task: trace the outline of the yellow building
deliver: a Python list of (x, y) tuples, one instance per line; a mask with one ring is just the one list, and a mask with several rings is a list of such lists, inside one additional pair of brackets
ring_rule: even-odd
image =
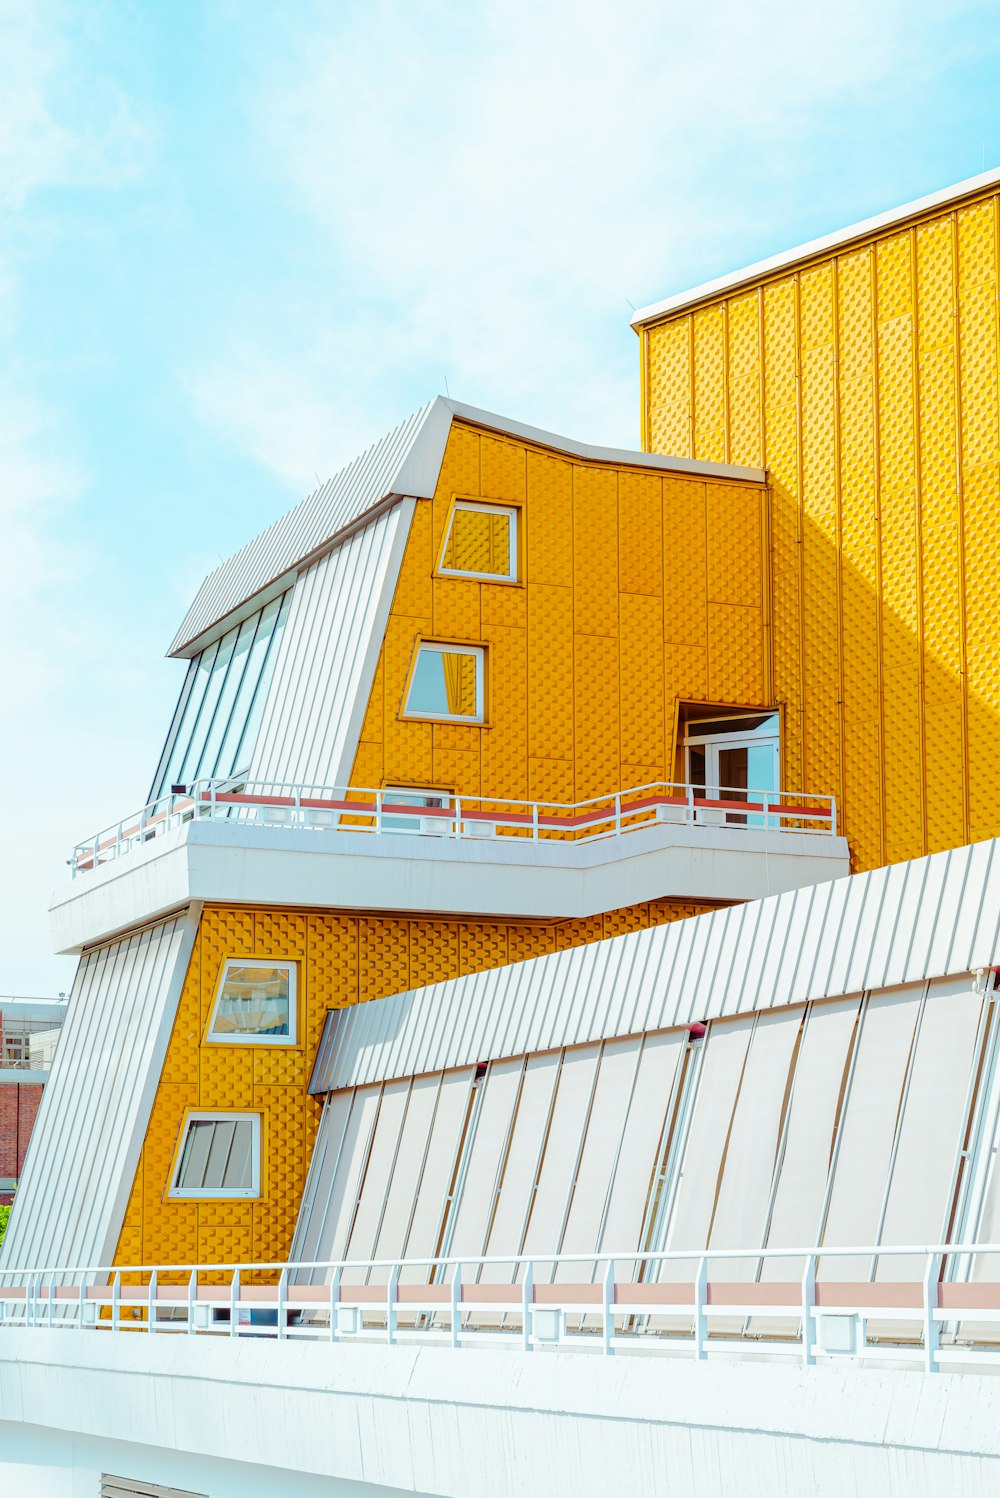
[[(989, 588), (1000, 537), (996, 185), (977, 184), (875, 221), (639, 313), (645, 453), (593, 448), (439, 397), (206, 578), (170, 650), (189, 665), (146, 808), (74, 849), (72, 881), (52, 907), (58, 948), (82, 954), (73, 1014), (102, 1016), (71, 1050), (81, 1068), (110, 1032), (115, 1069), (82, 1118), (54, 1094), (40, 1127), (36, 1184), (21, 1192), (9, 1236), (11, 1260), (182, 1264), (282, 1261), (313, 1207), (304, 1196), (327, 1070), (316, 1062), (337, 1042), (331, 1011), (395, 995), (405, 1016), (415, 991), (732, 904), (813, 889), (844, 875), (989, 837), (1000, 829), (992, 798), (1000, 691)], [(103, 1183), (86, 1214), (51, 1206), (69, 1176)], [(712, 988), (750, 960), (739, 944), (727, 946)], [(697, 1022), (703, 977), (688, 1004)]]
[(1000, 396), (998, 392), (999, 195), (996, 181), (985, 179), (942, 193), (637, 313), (642, 356), (643, 442), (650, 451), (764, 466), (770, 482), (774, 694), (783, 712), (783, 763), (786, 782), (835, 793), (856, 868), (869, 868), (996, 835), (1000, 829), (1000, 659), (991, 594), (1000, 541)]

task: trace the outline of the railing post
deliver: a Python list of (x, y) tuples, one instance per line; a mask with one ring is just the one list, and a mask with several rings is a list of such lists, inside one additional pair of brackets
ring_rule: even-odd
[(941, 1256), (930, 1252), (923, 1279), (923, 1318), (924, 1364), (925, 1372), (932, 1373), (939, 1371), (938, 1351), (940, 1336), (940, 1324), (934, 1313), (938, 1306), (939, 1293), (938, 1289), (941, 1260)]
[(79, 1293), (79, 1329), (84, 1329), (85, 1321), (85, 1310), (87, 1301), (86, 1292), (86, 1282), (85, 1278), (81, 1277)]
[(287, 1297), (287, 1265), (280, 1272), (278, 1284), (277, 1309), (277, 1335), (279, 1339), (285, 1339), (287, 1332), (285, 1305)]
[(339, 1308), (341, 1277), (341, 1272), (338, 1267), (333, 1274), (330, 1285), (330, 1306), (329, 1310), (330, 1320), (330, 1342), (338, 1341), (339, 1333), (337, 1323), (339, 1312)]
[(121, 1275), (120, 1270), (116, 1270), (113, 1280), (112, 1289), (112, 1329), (115, 1333), (120, 1330), (120, 1303)]
[(229, 1333), (230, 1337), (238, 1337), (239, 1330), (240, 1271), (238, 1267), (232, 1271), (230, 1286), (230, 1328)]
[(693, 826), (695, 822), (695, 806), (694, 789), (693, 785), (689, 784), (686, 787), (686, 812), (687, 820), (686, 825)]
[(620, 835), (622, 830), (621, 811), (621, 793), (619, 792), (614, 795), (615, 815), (615, 829), (616, 835)]
[(454, 823), (454, 835), (461, 839), (462, 835), (461, 799), (457, 794), (454, 799), (455, 810)]
[(602, 1337), (603, 1351), (605, 1356), (613, 1356), (614, 1320), (613, 1314), (614, 1296), (614, 1259), (608, 1261), (603, 1280), (603, 1314)]
[(533, 1328), (533, 1271), (531, 1263), (525, 1265), (525, 1273), (522, 1289), (522, 1351), (531, 1352), (533, 1348), (532, 1338)]
[(382, 830), (383, 806), (383, 794), (380, 788), (375, 791), (375, 808), (376, 812), (375, 825), (376, 834), (381, 834)]
[(704, 1360), (706, 1353), (705, 1343), (706, 1335), (705, 1303), (707, 1286), (707, 1260), (703, 1257), (699, 1260), (694, 1285), (694, 1314), (693, 1319), (694, 1341), (694, 1356), (696, 1360)]
[(811, 1255), (807, 1258), (802, 1278), (802, 1366), (809, 1366), (814, 1363), (813, 1340), (814, 1333), (813, 1320), (815, 1301), (815, 1288), (817, 1259), (815, 1255)]
[(147, 1311), (147, 1331), (152, 1334), (157, 1330), (156, 1321), (157, 1289), (158, 1291), (157, 1272), (154, 1268), (151, 1274), (149, 1285)]
[(460, 1345), (461, 1331), (461, 1302), (462, 1288), (461, 1279), (462, 1265), (457, 1263), (451, 1284), (450, 1303), (451, 1318), (450, 1337), (452, 1348), (458, 1349)]
[(836, 798), (831, 796), (830, 801), (831, 812), (830, 816), (831, 826), (831, 836), (835, 837), (837, 834), (837, 817)]
[(194, 1267), (190, 1272), (188, 1284), (187, 1305), (188, 1320), (187, 1329), (187, 1335), (196, 1335), (196, 1320), (195, 1313), (197, 1297), (197, 1271)]
[(539, 838), (539, 805), (537, 801), (532, 803), (532, 839), (537, 842)]
[(387, 1338), (387, 1344), (391, 1346), (396, 1343), (397, 1315), (396, 1303), (398, 1292), (398, 1265), (393, 1265), (388, 1279), (386, 1294), (387, 1318), (386, 1324)]

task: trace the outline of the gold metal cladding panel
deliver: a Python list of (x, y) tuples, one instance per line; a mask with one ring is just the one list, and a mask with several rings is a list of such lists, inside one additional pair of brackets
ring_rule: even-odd
[(919, 587), (913, 345), (914, 339), (913, 276), (910, 232), (889, 237), (876, 249), (876, 284), (878, 327), (878, 368), (882, 605), (882, 681), (887, 752), (885, 763), (885, 857), (890, 863), (917, 856), (924, 850), (919, 662)]
[(762, 407), (760, 294), (756, 290), (732, 300), (728, 307), (729, 461), (748, 466), (762, 466), (762, 448), (761, 415)]
[[(575, 638), (575, 676), (578, 683), (587, 683), (587, 691), (578, 690), (575, 703), (575, 725), (576, 799), (580, 800), (603, 794), (620, 785), (620, 738), (618, 704), (619, 643), (617, 639), (578, 634)], [(602, 711), (594, 710), (597, 703), (602, 705)]]
[[(858, 869), (1000, 833), (995, 787), (1000, 777), (1000, 662), (991, 600), (1000, 557), (1000, 389), (998, 385), (998, 196), (995, 190), (976, 201), (948, 208), (728, 298), (728, 358), (721, 378), (708, 340), (693, 335), (690, 311), (646, 330), (646, 427), (653, 450), (707, 458), (706, 422), (689, 408), (692, 387), (703, 410), (728, 409), (730, 459), (767, 464), (772, 482), (773, 639), (775, 691), (784, 708), (785, 784), (841, 794), (841, 819)], [(763, 446), (753, 451), (755, 389), (763, 415)], [(709, 391), (713, 377), (725, 382), (725, 391)], [(837, 787), (837, 740), (843, 762)]]
[(530, 584), (573, 585), (573, 466), (569, 461), (530, 451), (527, 455), (527, 478), (530, 503), (522, 517), (524, 529), (523, 545), (526, 558), (526, 576)]
[(697, 702), (710, 700), (707, 646), (697, 646), (667, 642), (664, 646), (664, 666), (665, 698), (667, 702), (686, 699)]
[(676, 455), (692, 455), (691, 370), (690, 323), (688, 318), (683, 317), (655, 330), (655, 344), (651, 336), (651, 348), (655, 346), (655, 358), (651, 358), (649, 376), (649, 432), (651, 451)]
[(433, 632), (438, 638), (461, 640), (477, 640), (480, 633), (480, 585), (474, 581), (449, 578), (435, 578), (433, 584)]
[(481, 438), (481, 492), (483, 496), (503, 501), (522, 502), (526, 496), (527, 474), (526, 470), (527, 454), (524, 444), (484, 434)]
[(620, 695), (621, 699), (621, 762), (656, 765), (661, 779), (665, 760), (666, 708), (663, 667), (663, 607), (660, 598), (622, 593), (621, 599)]
[(529, 761), (529, 800), (568, 805), (574, 802), (574, 766), (572, 758), (553, 758), (531, 757)]
[(881, 716), (878, 521), (876, 500), (877, 432), (872, 382), (875, 364), (875, 321), (871, 251), (865, 249), (838, 261), (838, 382), (840, 495), (842, 672), (843, 676), (843, 802), (840, 809), (856, 868), (874, 867), (882, 862), (882, 720)]
[(1000, 825), (996, 791), (1000, 778), (1000, 738), (996, 709), (1000, 698), (1000, 671), (993, 583), (1000, 560), (1000, 526), (996, 523), (1000, 488), (1000, 441), (998, 437), (997, 342), (997, 253), (995, 204), (983, 204), (957, 214), (959, 335), (961, 367), (961, 455), (964, 502), (964, 528), (969, 749), (969, 818), (974, 836), (995, 836)]
[(527, 635), (525, 630), (507, 630), (493, 626), (484, 634), (489, 650), (491, 728), (481, 736), (481, 777), (483, 794), (504, 799), (527, 800), (528, 722), (528, 666)]
[(713, 604), (709, 606), (709, 699), (718, 704), (753, 705), (761, 702), (766, 694), (761, 621), (759, 611), (750, 608)]
[(726, 356), (726, 309), (723, 304), (697, 310), (693, 317), (693, 380), (695, 444), (700, 456), (709, 461), (726, 462), (727, 437), (725, 360)]
[(841, 700), (840, 627), (838, 547), (838, 474), (836, 431), (836, 311), (834, 267), (828, 264), (801, 276), (800, 293), (801, 363), (802, 537), (801, 558), (804, 597), (809, 601), (804, 611), (801, 647), (802, 652), (805, 726), (803, 752), (805, 783), (811, 786), (826, 785), (839, 801), (842, 797), (841, 716), (822, 711), (824, 704)]
[(707, 614), (708, 580), (706, 521), (706, 486), (704, 481), (675, 479), (668, 477), (664, 479), (663, 502), (664, 562), (664, 630), (666, 639), (677, 644), (705, 647), (707, 643)]
[(426, 619), (431, 616), (433, 607), (432, 586), (432, 574), (439, 558), (434, 546), (432, 501), (419, 499), (415, 505), (409, 534), (396, 586), (393, 608), (397, 614)]
[(764, 289), (765, 431), (772, 489), (773, 537), (772, 576), (772, 619), (775, 695), (783, 707), (782, 771), (785, 786), (803, 786), (801, 659), (801, 516), (799, 486), (798, 406), (798, 289), (795, 279), (787, 279)]
[(619, 569), (619, 585), (622, 593), (633, 594), (640, 593), (658, 597), (662, 595), (663, 544), (662, 481), (658, 475), (623, 473), (619, 486), (618, 543)]
[(571, 588), (529, 583), (527, 589), (530, 650), (528, 693), (528, 751), (531, 756), (572, 760), (574, 752), (573, 721), (574, 684), (573, 617), (573, 593)]
[(614, 543), (618, 533), (617, 474), (612, 470), (578, 467), (574, 468), (574, 521), (573, 525), (574, 567), (573, 574), (575, 629), (577, 633), (615, 636), (618, 629), (618, 598), (617, 547)]
[[(732, 484), (706, 484), (708, 602), (760, 607), (762, 590), (762, 519), (759, 493)], [(738, 558), (739, 566), (733, 567)]]

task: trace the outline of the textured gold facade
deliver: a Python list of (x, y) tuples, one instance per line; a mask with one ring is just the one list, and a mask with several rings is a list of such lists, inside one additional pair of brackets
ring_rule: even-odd
[(998, 404), (998, 268), (1000, 208), (996, 191), (942, 209), (652, 323), (643, 330), (644, 438), (650, 450), (767, 467), (772, 488), (773, 653), (775, 698), (783, 708), (783, 779), (787, 786), (836, 795), (855, 868), (868, 868), (1000, 834), (1000, 658), (993, 593), (1000, 551), (1000, 408)]
[[(466, 796), (570, 802), (673, 776), (674, 707), (681, 700), (756, 707), (770, 702), (766, 494), (763, 486), (737, 480), (715, 481), (566, 458), (519, 440), (456, 422), (451, 429), (435, 497), (417, 504), (353, 771), (355, 786), (428, 785)], [(487, 651), (487, 721), (484, 726), (400, 720), (401, 696), (418, 639), (484, 644)], [(517, 585), (435, 575), (444, 533), (455, 497), (517, 507), (521, 577)]]
[[(203, 912), (117, 1249), (116, 1263), (176, 1264), (280, 1261), (289, 1252), (321, 1108), (305, 1091), (328, 1010), (699, 913), (709, 906), (663, 899), (577, 921), (514, 923), (208, 906)], [(183, 1121), (191, 1110), (235, 1110), (260, 1113), (262, 1120), (261, 1197), (255, 1201), (182, 1201), (166, 1197)], [(224, 960), (249, 957), (290, 959), (298, 965), (299, 1043), (296, 1047), (205, 1044), (204, 1037)]]

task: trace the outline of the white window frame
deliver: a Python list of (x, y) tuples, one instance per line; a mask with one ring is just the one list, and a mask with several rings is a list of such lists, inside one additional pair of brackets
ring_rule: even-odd
[[(255, 959), (234, 957), (225, 959), (217, 987), (205, 1040), (209, 1044), (236, 1045), (252, 1045), (270, 1047), (280, 1046), (287, 1047), (297, 1045), (297, 963), (285, 958), (259, 958)], [(228, 971), (233, 967), (270, 969), (277, 968), (287, 968), (289, 973), (289, 1033), (285, 1036), (258, 1034), (216, 1034), (214, 1029)]]
[[(244, 1200), (259, 1199), (261, 1195), (261, 1147), (262, 1115), (258, 1112), (219, 1109), (189, 1112), (185, 1117), (171, 1173), (167, 1197), (172, 1200)], [(232, 1119), (251, 1122), (251, 1184), (249, 1188), (181, 1187), (178, 1181), (191, 1124), (198, 1122), (223, 1122)]]
[[(407, 681), (401, 717), (429, 721), (441, 721), (480, 727), (485, 719), (485, 648), (480, 645), (465, 644), (460, 642), (443, 643), (420, 641), (416, 647)], [(420, 656), (422, 652), (444, 655), (451, 654), (472, 655), (476, 661), (476, 684), (475, 699), (476, 711), (474, 716), (416, 710), (409, 706)]]
[[(439, 575), (461, 577), (494, 583), (518, 582), (518, 532), (519, 516), (517, 508), (470, 500), (454, 501), (443, 541), (437, 570)], [(468, 571), (446, 566), (445, 561), (452, 532), (456, 513), (460, 510), (505, 516), (509, 519), (508, 573), (503, 574)]]
[(386, 801), (390, 797), (406, 797), (411, 798), (407, 804), (419, 806), (423, 802), (435, 800), (440, 802), (443, 810), (453, 808), (454, 797), (452, 792), (434, 788), (393, 785), (386, 785), (382, 790), (382, 831), (413, 833), (429, 835), (446, 835), (451, 832), (453, 824), (449, 819), (442, 817), (421, 817), (413, 815), (398, 818), (404, 825), (386, 827), (386, 818), (393, 818), (393, 800)]

